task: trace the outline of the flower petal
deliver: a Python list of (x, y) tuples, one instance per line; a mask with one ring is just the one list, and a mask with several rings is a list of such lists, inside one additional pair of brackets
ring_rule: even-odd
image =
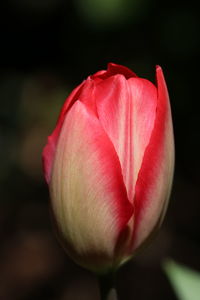
[(51, 174), (52, 165), (54, 157), (56, 145), (65, 116), (67, 112), (76, 100), (80, 100), (85, 103), (95, 112), (96, 108), (93, 96), (92, 98), (93, 92), (93, 84), (94, 86), (93, 78), (97, 82), (103, 79), (118, 73), (123, 74), (128, 78), (136, 75), (129, 69), (123, 66), (110, 63), (108, 67), (107, 71), (100, 71), (95, 74), (91, 76), (86, 80), (82, 82), (79, 86), (75, 88), (66, 100), (63, 106), (57, 122), (56, 127), (52, 133), (48, 138), (48, 142), (44, 148), (42, 158), (43, 162), (43, 166), (46, 182), (49, 183)]
[(127, 198), (126, 190), (123, 181), (120, 164), (116, 153), (112, 144), (104, 131), (95, 115), (81, 102), (77, 101), (66, 115), (58, 141), (50, 184), (50, 188), (53, 210), (58, 221), (58, 225), (68, 244), (66, 248), (71, 256), (81, 264), (94, 266), (98, 263), (97, 255), (99, 258), (99, 268), (104, 267), (105, 260), (112, 261), (118, 236), (131, 217), (133, 208)]
[(45, 176), (46, 182), (49, 183), (51, 175), (51, 171), (54, 158), (55, 151), (57, 142), (60, 132), (62, 125), (64, 121), (65, 115), (69, 108), (73, 105), (74, 101), (78, 99), (81, 89), (82, 85), (83, 87), (84, 82), (81, 83), (81, 84), (74, 89), (66, 99), (61, 111), (55, 128), (50, 136), (48, 137), (47, 142), (43, 150), (42, 156), (43, 168)]
[(125, 78), (128, 79), (132, 77), (137, 77), (137, 76), (133, 71), (126, 67), (125, 66), (112, 63), (109, 63), (106, 70), (99, 71), (90, 77), (93, 79), (95, 79), (100, 78), (105, 80), (106, 79), (114, 75), (115, 75), (119, 74), (124, 75)]
[(156, 71), (157, 75), (158, 101), (155, 123), (148, 147), (146, 149), (136, 185), (136, 189), (134, 202), (135, 214), (135, 224), (133, 242), (134, 249), (141, 245), (146, 238), (150, 234), (161, 219), (166, 209), (172, 182), (174, 163), (174, 145), (171, 114), (168, 93), (162, 70), (159, 66)]
[[(94, 83), (90, 78), (83, 82), (76, 88), (75, 88), (66, 100), (63, 106), (60, 114), (55, 128), (51, 135), (48, 138), (48, 142), (43, 151), (43, 164), (44, 172), (47, 183), (49, 183), (50, 179), (52, 166), (55, 152), (55, 150), (62, 125), (66, 114), (75, 101), (80, 100), (87, 105), (87, 107), (94, 111), (95, 113), (96, 109), (96, 105), (93, 96), (92, 98), (93, 93)], [(87, 101), (89, 97), (90, 101)]]
[(96, 102), (99, 119), (104, 129), (107, 133), (113, 144), (118, 155), (122, 169), (123, 176), (128, 195), (129, 200), (132, 204), (133, 202), (135, 190), (135, 185), (144, 154), (145, 149), (149, 142), (154, 123), (157, 99), (157, 94), (156, 87), (150, 82), (144, 79), (135, 78), (131, 78), (127, 81), (123, 75), (115, 75), (103, 81), (97, 85), (95, 93)]

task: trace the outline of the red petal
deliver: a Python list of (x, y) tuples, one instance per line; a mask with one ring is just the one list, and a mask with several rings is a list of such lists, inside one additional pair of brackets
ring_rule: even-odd
[(153, 84), (146, 80), (137, 78), (131, 78), (127, 81), (122, 75), (115, 75), (103, 81), (97, 85), (95, 93), (96, 104), (100, 122), (107, 133), (112, 142), (119, 157), (122, 169), (123, 176), (128, 195), (129, 200), (132, 204), (135, 191), (135, 185), (145, 150), (150, 138), (154, 123), (157, 98), (156, 88)]
[(100, 71), (95, 74), (91, 76), (85, 81), (80, 84), (77, 88), (75, 88), (66, 100), (63, 106), (57, 122), (56, 127), (52, 133), (48, 138), (47, 144), (44, 148), (42, 157), (43, 161), (43, 167), (46, 181), (49, 182), (51, 174), (52, 163), (54, 158), (55, 149), (60, 132), (66, 113), (76, 100), (81, 100), (84, 104), (85, 102), (89, 108), (96, 112), (95, 100), (93, 96), (93, 84), (94, 86), (93, 78), (96, 84), (100, 79), (100, 81), (105, 78), (112, 76), (115, 74), (123, 74), (127, 78), (134, 77), (136, 76), (132, 71), (127, 68), (123, 66), (110, 63), (107, 71)]
[(76, 248), (76, 253), (81, 253), (87, 256), (88, 252), (101, 253), (108, 255), (113, 254), (117, 238), (122, 229), (126, 225), (132, 214), (133, 209), (127, 198), (126, 190), (123, 182), (120, 164), (113, 146), (100, 124), (99, 120), (95, 116), (83, 103), (77, 101), (73, 106), (66, 116), (58, 141), (50, 186), (52, 203), (61, 231), (73, 248)]
[(83, 82), (77, 87), (76, 87), (66, 99), (61, 111), (55, 128), (51, 135), (48, 138), (47, 143), (43, 150), (42, 157), (43, 165), (43, 169), (45, 176), (46, 182), (49, 183), (51, 174), (52, 164), (54, 159), (55, 149), (62, 125), (64, 121), (65, 115), (69, 108), (73, 105), (74, 101), (78, 99), (81, 89), (82, 85), (83, 87), (84, 82)]
[(166, 85), (162, 71), (160, 67), (157, 67), (158, 102), (157, 107), (155, 124), (149, 144), (146, 149), (136, 185), (135, 199), (134, 202), (135, 214), (134, 243), (134, 248), (137, 248), (149, 235), (160, 220), (165, 210), (171, 188), (174, 164), (174, 146), (172, 126), (171, 113), (169, 99)]
[[(91, 79), (88, 79), (80, 84), (77, 88), (75, 88), (66, 100), (63, 106), (60, 114), (55, 128), (51, 135), (48, 137), (48, 141), (43, 151), (43, 164), (44, 172), (47, 183), (49, 182), (51, 174), (52, 165), (58, 138), (65, 118), (66, 114), (71, 107), (74, 103), (75, 101), (80, 100), (88, 106), (91, 110), (96, 111), (96, 106), (92, 96), (94, 83)], [(89, 97), (90, 101), (87, 101)]]
[(106, 72), (105, 70), (101, 71), (99, 71), (90, 77), (93, 79), (101, 78), (102, 79), (106, 79), (114, 75), (115, 75), (119, 74), (124, 75), (125, 78), (128, 79), (132, 77), (137, 77), (137, 75), (128, 68), (124, 66), (115, 64), (113, 63), (109, 63)]

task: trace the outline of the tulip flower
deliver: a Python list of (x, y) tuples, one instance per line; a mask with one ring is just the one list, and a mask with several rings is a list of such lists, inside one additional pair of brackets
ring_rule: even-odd
[(72, 92), (66, 100), (61, 111), (57, 124), (52, 134), (48, 137), (48, 141), (43, 151), (43, 163), (45, 177), (49, 187), (52, 209), (59, 238), (70, 257), (82, 266), (97, 272), (104, 272), (110, 269), (115, 269), (135, 254), (159, 226), (165, 213), (171, 188), (174, 164), (174, 149), (173, 132), (169, 99), (165, 81), (161, 67), (157, 66), (156, 71), (156, 84), (139, 77), (126, 67), (110, 63), (107, 69), (98, 72), (90, 76), (77, 87)]

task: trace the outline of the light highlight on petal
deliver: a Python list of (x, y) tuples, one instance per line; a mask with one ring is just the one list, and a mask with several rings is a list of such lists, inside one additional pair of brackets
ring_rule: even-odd
[(120, 75), (115, 75), (103, 81), (96, 86), (95, 95), (99, 119), (103, 127), (107, 133), (113, 144), (119, 157), (122, 169), (123, 176), (128, 195), (129, 201), (133, 203), (136, 181), (146, 147), (148, 145), (154, 123), (157, 103), (157, 94), (156, 87), (148, 81), (143, 79), (133, 78), (126, 80), (124, 76)]
[(87, 109), (83, 103), (77, 101), (68, 113), (63, 124), (57, 146), (50, 185), (50, 190), (53, 209), (55, 216), (58, 221), (58, 225), (68, 244), (68, 249), (73, 249), (70, 254), (75, 253), (85, 259), (79, 263), (88, 265), (88, 256), (90, 261), (92, 256), (99, 257), (104, 256), (104, 260), (112, 260), (114, 256), (115, 246), (119, 234), (127, 223), (131, 216), (133, 211), (132, 206), (128, 201), (126, 191), (122, 177), (120, 164), (113, 146), (100, 124), (97, 118)]

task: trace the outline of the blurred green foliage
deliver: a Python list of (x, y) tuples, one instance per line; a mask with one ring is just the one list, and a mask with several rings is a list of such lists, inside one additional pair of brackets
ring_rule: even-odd
[(135, 21), (142, 17), (145, 12), (146, 12), (148, 4), (148, 0), (75, 0), (76, 7), (80, 14), (85, 20), (86, 22), (90, 22), (91, 26), (95, 26), (98, 28), (103, 28), (105, 29), (122, 25), (125, 23), (130, 23), (131, 19)]
[(177, 295), (180, 300), (199, 300), (200, 290), (200, 273), (193, 270), (177, 263), (171, 260), (166, 260), (164, 263), (164, 269), (175, 291)]

